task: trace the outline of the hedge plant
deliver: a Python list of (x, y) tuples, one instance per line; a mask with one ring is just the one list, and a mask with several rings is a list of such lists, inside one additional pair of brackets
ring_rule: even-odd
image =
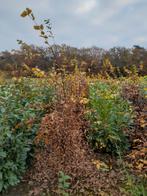
[(55, 94), (54, 89), (44, 82), (40, 81), (37, 79), (20, 79), (15, 81), (11, 80), (6, 84), (0, 86), (0, 192), (6, 189), (10, 186), (16, 185), (22, 177), (27, 167), (27, 161), (32, 149), (33, 143), (33, 139), (37, 130), (38, 130), (41, 118), (44, 114), (45, 110), (45, 104), (51, 104), (55, 98)]
[(127, 149), (129, 145), (128, 143), (126, 131), (131, 127), (133, 121), (132, 114), (132, 109), (130, 103), (125, 100), (120, 96), (119, 92), (119, 88), (115, 82), (111, 84), (108, 84), (104, 82), (97, 82), (95, 83), (90, 85), (89, 92), (89, 100), (87, 117), (90, 122), (90, 127), (87, 135), (88, 139), (92, 145), (95, 150), (108, 152), (114, 154), (115, 154), (122, 152)]

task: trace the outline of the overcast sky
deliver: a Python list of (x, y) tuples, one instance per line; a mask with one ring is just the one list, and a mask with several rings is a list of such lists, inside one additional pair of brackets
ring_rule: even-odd
[(147, 48), (147, 0), (0, 0), (0, 51), (6, 50), (10, 50), (14, 48), (18, 48), (16, 40), (20, 39), (30, 44), (43, 45), (42, 41), (38, 36), (36, 32), (32, 28), (32, 22), (27, 18), (21, 18), (20, 13), (27, 7), (32, 8), (34, 13), (36, 17), (39, 22), (43, 21), (43, 19), (50, 18), (52, 22), (53, 30), (55, 37), (55, 42), (59, 44), (64, 43), (72, 46), (81, 47), (96, 46), (101, 47), (107, 49), (114, 46), (122, 46), (131, 47), (134, 45), (139, 45)]

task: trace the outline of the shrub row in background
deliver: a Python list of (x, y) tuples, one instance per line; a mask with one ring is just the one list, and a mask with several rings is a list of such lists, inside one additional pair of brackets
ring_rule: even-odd
[(11, 81), (8, 83), (0, 86), (0, 192), (5, 189), (12, 185), (16, 185), (20, 180), (26, 169), (27, 165), (27, 161), (28, 157), (31, 152), (33, 144), (33, 139), (37, 130), (38, 130), (40, 120), (43, 115), (45, 111), (45, 105), (52, 103), (55, 96), (54, 89), (48, 85), (46, 81), (35, 79), (20, 79), (15, 81)]

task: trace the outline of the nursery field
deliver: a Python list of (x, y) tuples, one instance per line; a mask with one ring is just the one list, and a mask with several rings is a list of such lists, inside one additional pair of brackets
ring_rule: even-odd
[[(115, 1), (109, 2), (103, 1), (77, 1), (74, 5), (73, 2), (55, 1), (34, 2), (35, 13), (40, 13), (47, 17), (43, 20), (37, 19), (32, 9), (27, 7), (19, 14), (23, 24), (15, 17), (26, 2), (8, 4), (4, 1), (2, 5), (1, 14), (2, 21), (0, 63), (0, 196), (147, 196), (147, 53), (144, 21), (145, 2), (137, 1)], [(37, 38), (29, 31), (30, 26), (37, 34)], [(52, 23), (50, 19), (56, 20), (54, 29), (52, 31)], [(17, 40), (18, 49), (12, 39)], [(73, 42), (75, 46), (66, 45)], [(26, 22), (29, 18), (31, 25)], [(57, 34), (57, 42), (54, 34)], [(25, 38), (27, 42), (20, 39)], [(140, 28), (137, 31), (138, 24)], [(41, 44), (39, 39), (43, 40)]]
[(147, 196), (147, 104), (147, 76), (140, 77), (136, 75), (128, 77), (115, 78), (95, 76), (86, 76), (86, 74), (77, 70), (74, 73), (70, 74), (52, 72), (45, 76), (38, 70), (42, 77), (23, 77), (0, 80), (0, 191), (2, 196), (38, 196), (54, 196), (58, 195), (69, 196), (91, 196), (95, 195), (104, 196)]

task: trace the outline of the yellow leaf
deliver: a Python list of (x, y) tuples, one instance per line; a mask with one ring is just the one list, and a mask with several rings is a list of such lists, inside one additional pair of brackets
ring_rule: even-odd
[(25, 17), (29, 15), (32, 11), (31, 9), (27, 8), (25, 8), (27, 9), (23, 11), (20, 15), (21, 17)]
[(33, 12), (32, 11), (30, 8), (26, 8), (27, 13), (28, 15)]
[(147, 165), (147, 160), (145, 160), (141, 159), (140, 162), (141, 162), (145, 165)]
[(98, 170), (103, 169), (104, 169), (108, 170), (109, 168), (110, 167), (103, 162), (99, 160), (92, 160), (92, 163), (95, 165)]
[(22, 17), (26, 17), (28, 15), (27, 11), (23, 11), (20, 15)]
[(142, 170), (142, 169), (144, 165), (145, 164), (141, 163), (137, 165), (136, 168), (140, 170)]
[(35, 25), (32, 27), (36, 30), (40, 30), (40, 26), (39, 25)]
[(80, 103), (83, 104), (87, 104), (89, 101), (89, 99), (85, 98), (84, 98), (80, 100)]
[(43, 30), (44, 28), (45, 27), (41, 24), (42, 25), (35, 25), (32, 27), (36, 30)]

